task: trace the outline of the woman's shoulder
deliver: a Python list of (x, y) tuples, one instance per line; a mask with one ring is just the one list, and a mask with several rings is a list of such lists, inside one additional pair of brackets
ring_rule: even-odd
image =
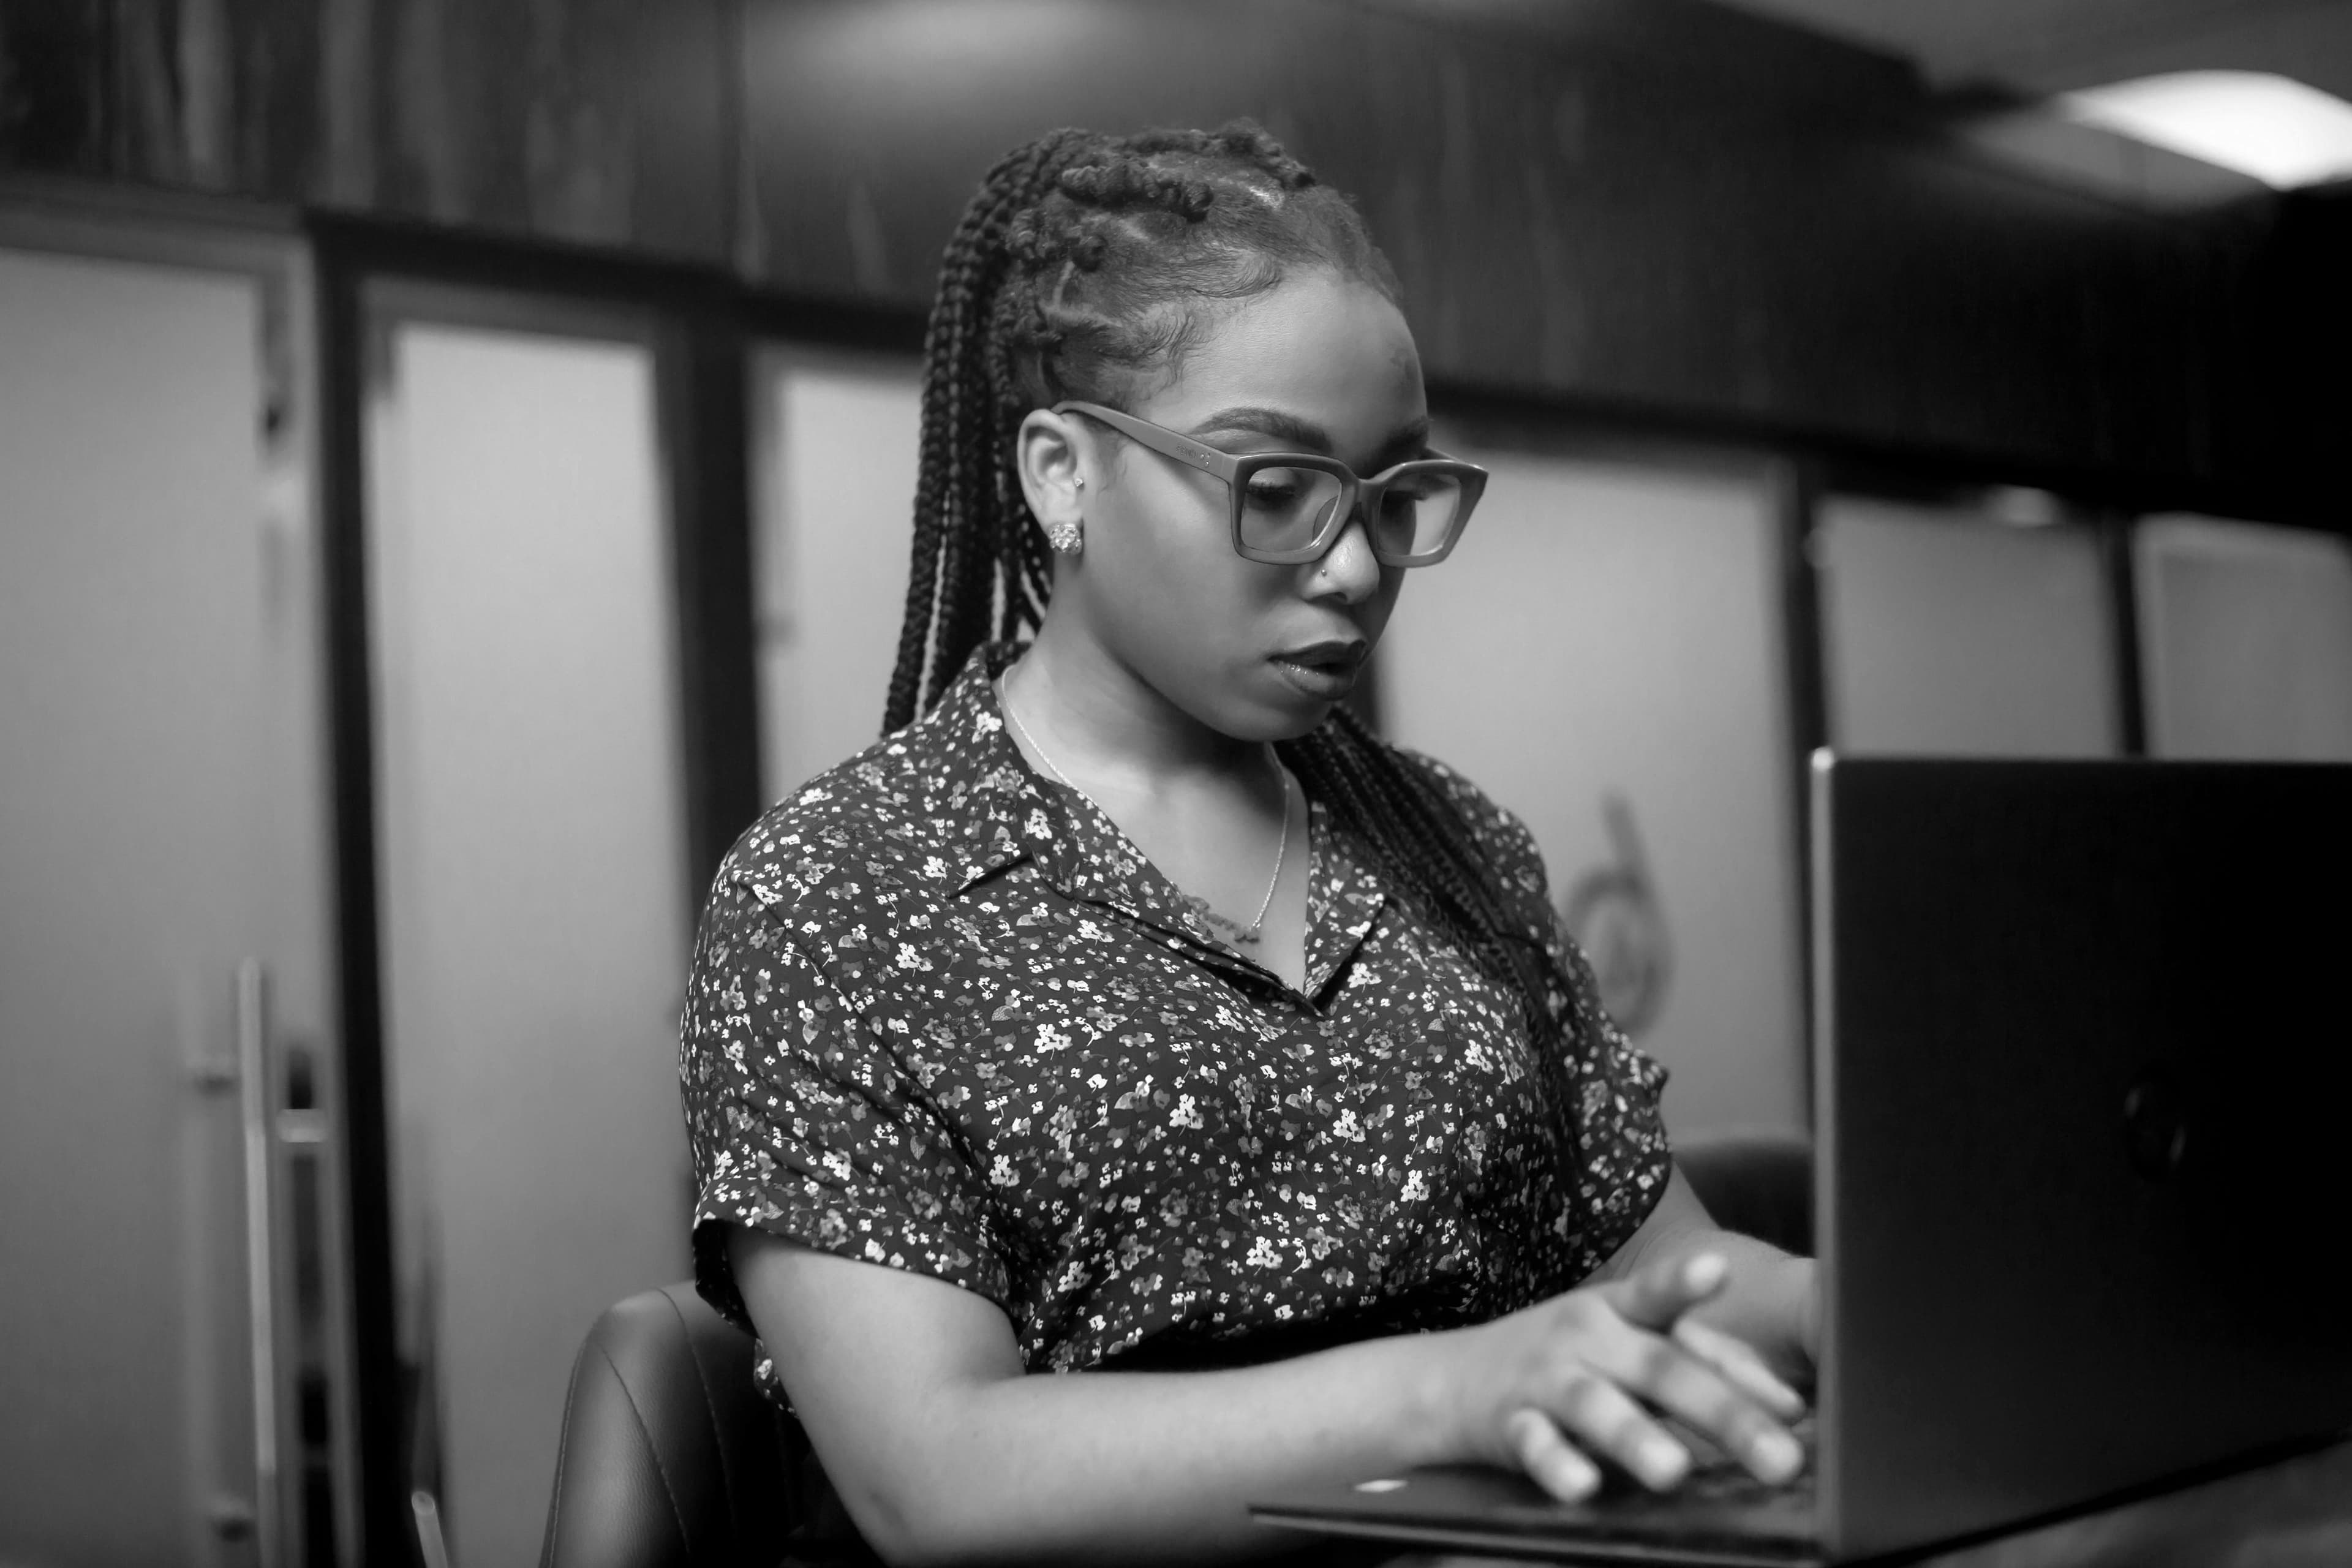
[(1531, 831), (1518, 816), (1500, 804), (1465, 774), (1442, 760), (1412, 748), (1384, 742), (1403, 766), (1420, 777), (1431, 793), (1453, 811), (1496, 871), (1507, 882), (1540, 897), (1547, 884), (1541, 857)]
[(720, 864), (712, 897), (744, 894), (773, 913), (824, 905), (867, 906), (969, 877), (976, 865), (1016, 848), (1018, 827), (1009, 821), (1020, 778), (986, 742), (988, 735), (951, 732), (952, 716), (937, 710), (811, 778), (774, 803), (740, 836)]

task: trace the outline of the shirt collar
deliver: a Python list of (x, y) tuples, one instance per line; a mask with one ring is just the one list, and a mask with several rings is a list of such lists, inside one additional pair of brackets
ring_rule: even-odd
[(898, 736), (891, 749), (915, 757), (918, 773), (931, 785), (928, 827), (936, 852), (926, 856), (918, 871), (947, 898), (1034, 854), (1039, 840), (1050, 837), (1050, 827), (1037, 816), (1045, 804), (1034, 787), (1034, 776), (1006, 734), (991, 681), (1018, 653), (1012, 644), (989, 644), (976, 650), (931, 710)]
[[(921, 871), (949, 898), (1025, 859), (1067, 897), (1117, 910), (1216, 968), (1270, 978), (1270, 973), (1216, 934), (1193, 900), (1171, 884), (1084, 793), (1037, 774), (1014, 744), (1003, 718), (995, 680), (1024, 650), (1012, 643), (992, 643), (977, 649), (929, 713), (902, 735), (898, 743), (929, 752), (926, 771), (942, 785), (932, 817), (940, 852), (927, 858)], [(1310, 854), (1306, 995), (1318, 998), (1359, 947), (1388, 899), (1379, 879), (1347, 835), (1333, 836), (1323, 803), (1310, 799), (1308, 844), (1296, 847)]]
[(1349, 835), (1332, 833), (1323, 802), (1310, 800), (1311, 841), (1314, 847), (1307, 896), (1305, 994), (1320, 1005), (1328, 1000), (1326, 994), (1369, 934), (1388, 900), (1388, 893), (1361, 848)]

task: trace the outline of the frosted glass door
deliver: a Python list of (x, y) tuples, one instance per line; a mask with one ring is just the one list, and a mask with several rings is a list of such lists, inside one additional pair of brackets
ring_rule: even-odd
[(2329, 534), (2177, 514), (2145, 519), (2136, 532), (2136, 556), (2150, 744), (2156, 755), (2182, 758), (2352, 761), (2352, 543)]
[[(264, 437), (263, 288), (258, 275), (0, 250), (0, 1563), (245, 1565), (317, 1535), (332, 1550), (332, 1520), (296, 1529), (302, 1458), (285, 1378), (256, 1390), (255, 1365), (293, 1376), (299, 1363), (280, 1333), (293, 1305), (274, 1279), (249, 1294), (248, 1193), (268, 1194), (289, 1163), (275, 1139), (276, 1072), (246, 1101), (240, 1038), (273, 1054), (293, 1037), (324, 1040), (328, 911), (315, 563), (299, 439)], [(259, 1209), (259, 1257), (287, 1256), (283, 1197)], [(248, 1189), (243, 1139), (256, 1108), (263, 1180)], [(257, 1441), (257, 1411), (277, 1444), (266, 1476)]]
[(1823, 504), (1814, 544), (1820, 570), (1831, 741), (1842, 751), (2055, 757), (2114, 755), (2121, 739), (2113, 612), (2096, 537), (2080, 526), (2010, 526), (1981, 513), (1836, 496)]
[(756, 360), (754, 453), (762, 791), (771, 801), (871, 742), (879, 733), (904, 607), (919, 441), (919, 366), (893, 359), (774, 350)]
[(1451, 763), (1528, 823), (1544, 854), (1555, 898), (1594, 963), (1612, 1013), (1675, 1072), (1664, 1105), (1674, 1130), (1803, 1128), (1796, 868), (1771, 511), (1761, 482), (1498, 452), (1466, 452), (1494, 471), (1486, 499), (1455, 552), (1441, 566), (1410, 573), (1379, 658), (1383, 707), (1391, 737)]
[(607, 336), (457, 325), (379, 300), (368, 439), (368, 559), (376, 694), (378, 838), (400, 1322), (404, 1354), (421, 1377), (413, 1442), (459, 1568), (533, 1561), (546, 1517), (570, 1363), (598, 1311), (624, 1296), (685, 1278), (689, 1211), (686, 1150), (676, 1079), (676, 1037), (692, 901), (685, 858), (674, 595), (655, 416), (653, 350), (621, 329)]

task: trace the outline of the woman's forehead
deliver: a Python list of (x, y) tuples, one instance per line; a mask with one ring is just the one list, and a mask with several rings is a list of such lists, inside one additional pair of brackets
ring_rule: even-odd
[(1418, 353), (1402, 315), (1382, 294), (1367, 285), (1318, 272), (1296, 278), (1225, 312), (1192, 344), (1177, 374), (1150, 391), (1133, 411), (1174, 427), (1200, 431), (1205, 425), (1302, 437), (1319, 430), (1335, 445), (1384, 437), (1426, 415)]

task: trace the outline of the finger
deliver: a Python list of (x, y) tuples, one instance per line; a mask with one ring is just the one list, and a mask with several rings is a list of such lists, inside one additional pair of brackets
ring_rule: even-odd
[(1682, 1479), (1690, 1467), (1690, 1451), (1622, 1389), (1604, 1376), (1586, 1374), (1571, 1381), (1551, 1413), (1565, 1436), (1588, 1454), (1610, 1459), (1654, 1491), (1669, 1489)]
[(1558, 1501), (1575, 1503), (1589, 1498), (1599, 1487), (1602, 1477), (1595, 1465), (1566, 1439), (1553, 1421), (1540, 1410), (1523, 1406), (1506, 1419), (1506, 1432), (1512, 1452), (1525, 1472)]
[(1597, 1340), (1584, 1353), (1589, 1363), (1601, 1374), (1707, 1437), (1764, 1481), (1778, 1482), (1791, 1478), (1802, 1466), (1802, 1447), (1764, 1405), (1747, 1395), (1711, 1365), (1667, 1338), (1643, 1333)]
[(1701, 1252), (1685, 1258), (1669, 1260), (1640, 1269), (1632, 1278), (1609, 1288), (1611, 1302), (1621, 1317), (1636, 1326), (1663, 1331), (1693, 1307), (1713, 1297), (1722, 1289), (1728, 1276), (1727, 1263), (1719, 1254)]
[(1784, 1421), (1798, 1419), (1808, 1407), (1804, 1396), (1773, 1373), (1747, 1342), (1688, 1316), (1676, 1321), (1670, 1337), (1713, 1367), (1735, 1386)]

